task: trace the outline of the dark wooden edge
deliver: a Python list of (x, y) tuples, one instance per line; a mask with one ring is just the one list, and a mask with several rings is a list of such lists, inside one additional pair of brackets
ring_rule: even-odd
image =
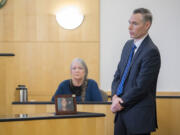
[(0, 53), (0, 56), (15, 56), (15, 54), (11, 53)]
[(156, 96), (156, 98), (170, 98), (171, 99), (176, 98), (180, 98), (180, 96)]
[[(170, 98), (171, 99), (176, 98), (180, 98), (180, 96), (156, 96), (156, 98), (163, 98), (161, 99), (166, 98)], [(111, 96), (108, 96), (108, 98), (111, 98)]]
[[(16, 101), (12, 102), (12, 104), (17, 105), (27, 105), (27, 104), (31, 105), (36, 104), (36, 105), (49, 104), (54, 104), (54, 102), (48, 101), (34, 101), (30, 102), (32, 101), (27, 102), (23, 102)], [(108, 105), (112, 103), (111, 101), (109, 102), (101, 102), (93, 101), (89, 101), (87, 102), (76, 102), (76, 104), (85, 104), (89, 105), (87, 104), (92, 105), (93, 104), (100, 105), (105, 104), (103, 105)], [(170, 99), (179, 99), (180, 97), (180, 96), (156, 96), (157, 99), (167, 99), (165, 98)]]
[[(56, 95), (55, 98), (55, 105), (56, 113), (57, 115), (66, 114), (76, 114), (77, 112), (77, 106), (76, 108), (77, 104), (76, 106), (76, 100), (75, 95)], [(57, 102), (58, 98), (63, 98), (67, 99), (68, 98), (72, 98), (73, 102), (73, 106), (74, 108), (71, 112), (71, 110), (62, 111), (64, 110), (58, 110), (58, 100)]]
[(76, 104), (87, 104), (88, 105), (89, 104), (90, 105), (94, 104), (99, 105), (103, 105), (101, 104), (106, 105), (108, 105), (112, 103), (111, 101), (106, 102), (98, 101), (87, 101), (85, 102), (79, 102)]
[[(37, 104), (35, 105), (49, 104), (54, 104), (54, 102), (50, 101), (33, 101), (23, 102), (15, 101), (11, 103), (14, 105), (28, 105), (26, 104), (30, 105)], [(90, 105), (95, 104), (100, 105), (104, 104), (102, 105), (108, 105), (112, 103), (110, 102), (101, 102), (93, 101), (90, 101), (86, 102), (76, 102), (76, 104), (85, 104), (89, 105), (88, 104)]]
[(55, 115), (51, 116), (48, 116), (48, 114), (43, 116), (37, 116), (29, 117), (28, 114), (24, 114), (27, 116), (23, 118), (18, 117), (16, 118), (0, 118), (0, 122), (4, 122), (19, 121), (25, 121), (34, 120), (38, 120), (53, 119), (60, 119), (75, 118), (81, 118), (96, 117), (103, 117), (107, 116), (103, 113), (99, 113), (83, 112), (78, 112), (75, 114), (61, 115), (57, 115), (54, 113), (50, 113)]

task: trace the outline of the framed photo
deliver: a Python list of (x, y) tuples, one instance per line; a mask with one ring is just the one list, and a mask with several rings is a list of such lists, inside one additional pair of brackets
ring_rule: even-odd
[(75, 95), (58, 95), (56, 96), (55, 97), (55, 104), (56, 112), (57, 116), (59, 114), (73, 114), (77, 113), (76, 106), (76, 100)]

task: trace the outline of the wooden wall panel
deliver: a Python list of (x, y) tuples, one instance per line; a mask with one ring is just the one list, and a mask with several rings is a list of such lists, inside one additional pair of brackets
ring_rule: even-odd
[[(0, 80), (2, 80), (0, 88), (1, 95), (0, 96), (0, 105), (4, 104), (3, 107), (8, 108), (4, 110), (11, 113), (11, 103), (15, 100), (17, 100), (16, 95), (17, 94), (15, 89), (18, 84), (25, 84), (28, 88), (29, 96), (29, 100), (34, 100), (39, 101), (46, 100), (50, 100), (58, 85), (62, 80), (70, 78), (70, 69), (69, 69), (71, 61), (76, 57), (84, 58), (89, 68), (89, 78), (92, 78), (99, 82), (99, 0), (50, 0), (52, 1), (46, 0), (8, 0), (5, 6), (0, 11), (0, 53), (14, 53), (15, 55), (11, 61), (6, 57), (0, 63), (2, 65), (0, 68)], [(83, 23), (77, 29), (71, 30), (65, 30), (58, 25), (55, 18), (56, 12), (63, 7), (69, 5), (75, 5), (81, 8), (85, 16)]]
[(157, 96), (180, 96), (180, 92), (167, 92), (161, 91), (163, 92), (157, 92)]
[(58, 135), (100, 135), (104, 135), (104, 128), (103, 124), (104, 122), (104, 118), (102, 117), (90, 117), (88, 118), (78, 118), (58, 119), (54, 119), (38, 120), (20, 121), (0, 122), (0, 134), (3, 135), (51, 135), (49, 134)]
[(157, 104), (158, 126), (158, 130), (154, 133), (151, 135), (176, 135), (180, 134), (180, 127), (179, 129), (180, 121), (180, 99), (178, 98), (158, 98), (157, 100)]
[[(156, 132), (150, 133), (153, 135), (179, 135), (180, 133), (180, 127), (179, 129), (180, 121), (180, 114), (179, 116), (180, 110), (180, 99), (178, 98), (157, 98), (157, 114), (158, 124), (158, 128)], [(103, 135), (113, 135), (113, 129), (114, 125), (113, 121), (114, 119), (114, 115), (110, 110), (110, 103), (109, 105), (103, 104), (102, 105), (98, 104), (91, 105), (85, 104), (78, 104), (77, 107), (77, 111), (92, 112), (96, 112), (103, 113), (106, 115), (105, 120), (105, 134)], [(53, 104), (40, 104), (42, 105), (36, 104), (38, 105), (32, 104), (28, 104), (26, 105), (20, 104), (18, 105), (12, 105), (13, 107), (12, 112), (15, 113), (38, 113), (51, 112), (55, 112), (55, 105)]]
[[(80, 112), (89, 112), (104, 113), (106, 115), (104, 119), (105, 120), (103, 124), (100, 125), (103, 127), (104, 127), (104, 135), (113, 135), (113, 133), (114, 127), (113, 129), (114, 121), (114, 115), (111, 111), (110, 108), (110, 104), (77, 104), (77, 111)], [(36, 114), (44, 113), (46, 112), (51, 113), (55, 112), (55, 105), (53, 104), (37, 104), (39, 105), (31, 104), (24, 105), (26, 104), (22, 105), (12, 105), (12, 113), (13, 113)]]
[[(8, 0), (6, 6), (2, 8), (0, 12), (1, 18), (1, 36), (0, 41), (94, 41), (99, 42), (99, 0), (85, 0), (87, 1), (81, 0), (51, 0), (51, 2), (48, 0), (33, 0), (29, 1), (21, 0)], [(55, 19), (55, 15), (59, 10), (65, 6), (70, 5), (75, 5), (81, 8), (82, 11), (85, 16), (84, 20), (81, 26), (74, 30), (65, 30), (59, 26)]]
[[(97, 55), (93, 55), (99, 53), (99, 45), (94, 43), (87, 43), (83, 42), (75, 43), (71, 42), (67, 43), (62, 42), (56, 43), (46, 43), (48, 42), (43, 43), (39, 42), (39, 43), (18, 43), (14, 43), (12, 46), (12, 43), (6, 43), (0, 44), (1, 47), (4, 46), (3, 49), (6, 50), (11, 51), (17, 55), (11, 59), (13, 59), (11, 69), (6, 68), (7, 71), (11, 71), (13, 76), (14, 84), (13, 89), (9, 93), (11, 94), (15, 92), (15, 89), (18, 84), (25, 84), (28, 88), (29, 95), (31, 100), (39, 100), (31, 98), (31, 96), (35, 95), (49, 96), (49, 100), (54, 93), (59, 83), (65, 79), (70, 79), (70, 66), (72, 59), (76, 57), (80, 57), (84, 59), (88, 65), (89, 71), (89, 78), (92, 78), (99, 82), (99, 77), (98, 79), (97, 73), (99, 73), (99, 59), (97, 59)], [(4, 69), (5, 67), (2, 66), (2, 70)], [(48, 99), (43, 99), (46, 100)]]
[[(14, 76), (11, 71), (12, 67), (13, 69), (12, 64), (14, 61), (13, 57), (2, 57), (1, 55), (0, 60), (0, 93), (1, 91), (0, 98), (0, 113), (3, 114), (7, 113), (8, 111), (10, 112), (11, 110), (9, 102), (12, 101), (13, 97), (13, 91), (11, 91), (12, 87), (13, 87), (13, 82), (14, 82), (13, 80)], [(12, 92), (11, 94), (10, 91)], [(8, 80), (10, 81), (7, 81)]]
[(0, 110), (0, 114), (1, 114), (5, 113), (4, 109), (6, 109), (6, 99), (5, 94), (6, 96), (6, 89), (5, 91), (6, 87), (6, 80), (5, 82), (6, 75), (6, 71), (7, 63), (5, 59), (1, 57), (0, 58), (0, 68), (1, 66), (0, 71), (0, 88), (1, 92), (0, 97), (0, 108), (1, 106)]

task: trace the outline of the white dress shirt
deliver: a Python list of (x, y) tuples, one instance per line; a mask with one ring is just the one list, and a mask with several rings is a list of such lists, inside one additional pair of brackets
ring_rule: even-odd
[(148, 33), (140, 39), (136, 40), (134, 40), (134, 45), (135, 43), (136, 47), (134, 54), (135, 54), (138, 49), (145, 38), (147, 37)]

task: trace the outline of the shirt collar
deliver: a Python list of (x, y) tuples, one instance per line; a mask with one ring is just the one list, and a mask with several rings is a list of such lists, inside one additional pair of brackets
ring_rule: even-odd
[(134, 44), (136, 45), (137, 48), (135, 49), (138, 50), (138, 49), (145, 38), (147, 37), (148, 33), (140, 39), (136, 40), (134, 40)]

